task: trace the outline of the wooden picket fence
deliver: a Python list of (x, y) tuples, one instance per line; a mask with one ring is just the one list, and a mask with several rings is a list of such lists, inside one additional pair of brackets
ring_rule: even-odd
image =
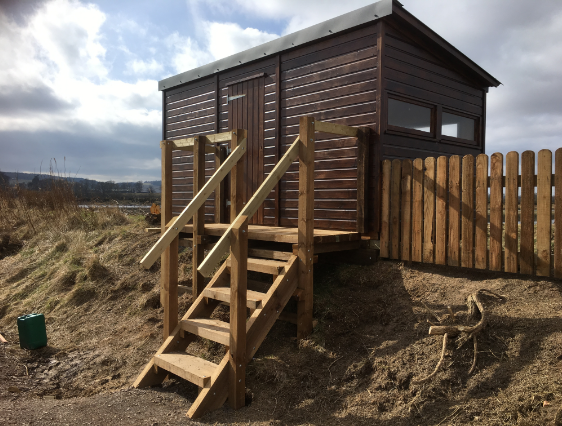
[[(509, 152), (506, 156), (504, 177), (504, 159), (501, 153), (491, 154), (489, 166), (489, 155), (481, 154), (474, 158), (471, 154), (461, 158), (457, 156), (408, 160), (384, 160), (382, 166), (382, 188), (380, 250), (380, 257), (410, 261), (546, 276), (562, 277), (562, 223), (562, 191), (562, 147), (555, 152), (555, 174), (552, 173), (552, 151), (544, 149), (538, 152), (538, 169), (535, 175), (535, 153), (527, 150), (521, 154), (521, 175), (519, 175), (519, 152)], [(555, 187), (554, 200), (551, 192)]]

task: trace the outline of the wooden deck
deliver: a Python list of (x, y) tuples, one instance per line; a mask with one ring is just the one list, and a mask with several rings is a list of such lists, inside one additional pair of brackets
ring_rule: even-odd
[[(298, 244), (298, 228), (277, 227), (257, 225), (248, 225), (248, 239), (254, 240), (294, 244)], [(360, 234), (356, 232), (333, 230), (314, 229), (314, 244), (319, 244), (345, 242), (360, 240)], [(221, 237), (231, 224), (214, 224), (205, 224), (204, 230), (204, 234), (208, 235)], [(182, 232), (189, 233), (193, 233), (193, 226), (189, 224), (183, 228)]]

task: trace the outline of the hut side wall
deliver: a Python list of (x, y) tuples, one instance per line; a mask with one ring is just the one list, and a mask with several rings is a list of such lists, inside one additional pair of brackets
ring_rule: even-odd
[[(355, 126), (368, 126), (375, 129), (376, 119), (377, 62), (376, 35), (376, 25), (372, 25), (281, 54), (281, 154), (283, 154), (298, 134), (299, 116), (312, 115), (317, 119)], [(337, 137), (328, 134), (316, 133), (315, 172), (315, 227), (348, 230), (356, 230), (357, 164), (357, 139)], [(280, 226), (297, 226), (298, 163), (294, 163), (280, 183)], [(270, 203), (266, 208), (274, 207)]]
[[(485, 91), (428, 51), (409, 38), (397, 28), (386, 24), (384, 40), (383, 75), (383, 94), (384, 110), (381, 125), (382, 157), (387, 158), (424, 158), (429, 156), (478, 154), (484, 152), (485, 105), (486, 95)], [(393, 130), (387, 128), (387, 103), (389, 97), (407, 101), (410, 100), (434, 107), (435, 134), (430, 137), (419, 136)], [(465, 114), (477, 120), (479, 129), (474, 143), (469, 143), (442, 137), (441, 132), (440, 119), (443, 109), (452, 113)]]

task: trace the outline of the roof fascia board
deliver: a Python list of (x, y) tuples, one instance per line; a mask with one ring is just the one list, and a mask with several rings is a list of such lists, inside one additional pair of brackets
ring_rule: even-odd
[(261, 45), (227, 57), (208, 64), (162, 80), (158, 84), (159, 92), (195, 80), (244, 64), (284, 51), (300, 46), (315, 40), (341, 32), (360, 25), (368, 23), (389, 15), (393, 13), (393, 0), (381, 0), (381, 1), (320, 23), (288, 35), (284, 36)]
[(400, 19), (422, 34), (432, 43), (455, 59), (485, 82), (489, 86), (498, 87), (501, 83), (477, 64), (440, 36), (417, 18), (405, 9), (397, 2), (395, 2), (392, 14), (394, 18)]

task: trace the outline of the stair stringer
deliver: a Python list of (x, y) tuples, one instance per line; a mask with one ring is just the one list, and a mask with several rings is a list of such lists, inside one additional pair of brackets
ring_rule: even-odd
[[(181, 321), (161, 346), (155, 355), (176, 351), (184, 351), (187, 347), (197, 336), (189, 333), (185, 333), (183, 338), (180, 337)], [(169, 373), (160, 369), (155, 368), (154, 357), (145, 367), (133, 384), (133, 387), (139, 388), (161, 384), (165, 379)], [(206, 298), (201, 294), (192, 305), (182, 319), (185, 320), (197, 317), (208, 317), (220, 303), (220, 301)], [(206, 287), (207, 288), (229, 286), (230, 280), (230, 275), (225, 261)]]
[[(297, 288), (298, 256), (291, 256), (284, 269), (272, 285), (262, 302), (262, 308), (255, 310), (247, 322), (246, 327), (247, 332), (246, 345), (246, 351), (247, 363), (251, 360), (294, 292)], [(199, 418), (208, 412), (219, 408), (226, 402), (228, 395), (228, 386), (230, 351), (224, 357), (211, 378), (210, 387), (203, 388), (187, 413), (189, 418)]]

